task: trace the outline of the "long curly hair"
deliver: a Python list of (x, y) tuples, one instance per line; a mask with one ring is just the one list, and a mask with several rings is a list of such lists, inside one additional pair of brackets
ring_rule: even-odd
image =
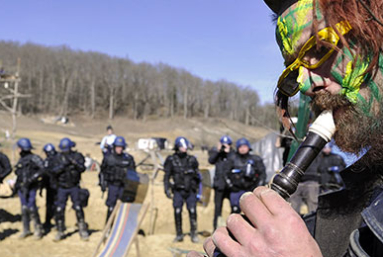
[[(383, 49), (383, 4), (383, 0), (314, 0), (314, 2), (318, 1), (320, 7), (329, 26), (334, 27), (339, 21), (346, 20), (351, 24), (352, 29), (349, 33), (358, 43), (362, 56), (368, 56), (372, 57), (367, 72), (372, 72), (374, 68), (378, 68), (379, 56)], [(343, 35), (339, 35), (342, 40), (343, 44), (348, 45)]]

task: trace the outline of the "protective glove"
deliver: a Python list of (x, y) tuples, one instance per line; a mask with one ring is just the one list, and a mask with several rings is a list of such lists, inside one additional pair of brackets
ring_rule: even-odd
[(65, 167), (70, 165), (71, 163), (69, 160), (69, 158), (65, 156), (63, 156), (62, 159), (62, 165)]
[(226, 181), (227, 188), (231, 189), (233, 186), (233, 185), (230, 179), (227, 178)]
[(172, 193), (170, 188), (166, 188), (165, 191), (165, 195), (166, 193), (167, 198), (172, 199)]
[(104, 183), (100, 184), (99, 184), (102, 192), (105, 192), (106, 190), (106, 184)]

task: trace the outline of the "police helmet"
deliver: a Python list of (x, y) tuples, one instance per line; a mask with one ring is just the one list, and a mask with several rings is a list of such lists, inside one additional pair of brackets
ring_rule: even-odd
[(33, 147), (30, 140), (27, 138), (22, 138), (17, 141), (17, 146), (23, 151), (31, 151), (29, 150), (33, 149)]
[(175, 144), (174, 149), (177, 150), (181, 147), (183, 147), (187, 149), (189, 149), (191, 145), (189, 141), (184, 137), (177, 137), (175, 141)]
[(237, 140), (236, 145), (237, 151), (241, 146), (245, 145), (248, 146), (251, 151), (251, 146), (249, 141), (245, 138), (239, 138), (241, 139)]
[(65, 151), (70, 151), (71, 148), (76, 146), (76, 143), (74, 142), (70, 139), (66, 137), (66, 138), (61, 139), (60, 142), (59, 147), (61, 150), (62, 151), (67, 152)]
[(43, 147), (43, 150), (45, 153), (56, 152), (55, 146), (53, 144), (49, 143), (47, 144)]
[(119, 136), (117, 137), (116, 137), (113, 143), (113, 144), (114, 147), (119, 146), (124, 148), (122, 149), (125, 149), (127, 145), (125, 140), (124, 137), (120, 136)]
[(226, 144), (230, 145), (232, 144), (232, 140), (230, 136), (222, 136), (220, 139), (220, 143), (222, 144)]

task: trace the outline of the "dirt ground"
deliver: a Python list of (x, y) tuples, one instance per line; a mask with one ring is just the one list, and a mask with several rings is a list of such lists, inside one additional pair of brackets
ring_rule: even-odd
[[(82, 118), (74, 119), (72, 126), (66, 126), (42, 123), (37, 117), (19, 117), (18, 122), (18, 128), (17, 137), (29, 137), (36, 148), (35, 153), (43, 155), (41, 149), (44, 144), (50, 142), (56, 145), (62, 137), (68, 136), (77, 143), (77, 149), (85, 155), (87, 153), (97, 160), (101, 162), (101, 153), (96, 143), (100, 141), (105, 132), (105, 128), (109, 123), (114, 126), (116, 134), (124, 136), (127, 140), (129, 145), (128, 151), (135, 157), (137, 163), (145, 157), (145, 153), (134, 149), (137, 139), (157, 136), (166, 137), (172, 141), (176, 136), (183, 135), (189, 138), (197, 147), (192, 153), (197, 156), (202, 168), (209, 168), (207, 161), (207, 153), (199, 150), (198, 146), (204, 144), (211, 146), (224, 134), (230, 134), (235, 140), (245, 135), (252, 140), (256, 140), (267, 134), (266, 130), (247, 126), (222, 120), (188, 120), (178, 119), (157, 120), (144, 122), (132, 121), (121, 118), (108, 122), (99, 120), (93, 121)], [(102, 200), (100, 190), (98, 186), (98, 172), (85, 172), (82, 177), (82, 186), (88, 189), (91, 194), (88, 207), (84, 209), (86, 218), (91, 234), (88, 242), (81, 241), (75, 225), (75, 214), (68, 203), (66, 211), (67, 238), (59, 242), (53, 242), (55, 231), (49, 233), (40, 240), (29, 237), (23, 240), (18, 239), (21, 229), (20, 203), (18, 198), (3, 198), (11, 193), (5, 184), (0, 185), (0, 257), (59, 256), (85, 257), (92, 255), (101, 237), (101, 232), (105, 223), (106, 211), (105, 201), (106, 194)], [(186, 256), (184, 255), (173, 255), (169, 248), (203, 251), (202, 243), (206, 237), (200, 235), (200, 244), (191, 244), (189, 236), (185, 236), (184, 243), (172, 243), (175, 233), (172, 203), (165, 195), (163, 191), (163, 175), (161, 171), (154, 182), (154, 187), (149, 189), (145, 203), (152, 204), (149, 208), (141, 227), (146, 236), (139, 235), (139, 244), (141, 256)], [(197, 206), (199, 233), (207, 235), (212, 232), (212, 225), (214, 205), (212, 192), (208, 207)], [(41, 219), (45, 221), (45, 190), (41, 196), (36, 197)], [(6, 114), (0, 112), (0, 132), (9, 129), (10, 119)], [(11, 156), (12, 144), (0, 137), (0, 141), (3, 146), (0, 150)], [(184, 206), (183, 215), (183, 227), (184, 233), (189, 232), (189, 225), (188, 212)], [(154, 229), (154, 233), (150, 234), (150, 213), (152, 209), (157, 211)], [(223, 211), (223, 221), (230, 214), (229, 202), (225, 200)], [(136, 256), (136, 250), (133, 244), (128, 256)], [(13, 173), (4, 180), (8, 180), (14, 177)], [(162, 153), (164, 157), (171, 152), (166, 151)], [(151, 170), (141, 171), (151, 174)], [(154, 192), (153, 198), (151, 194), (152, 188)]]

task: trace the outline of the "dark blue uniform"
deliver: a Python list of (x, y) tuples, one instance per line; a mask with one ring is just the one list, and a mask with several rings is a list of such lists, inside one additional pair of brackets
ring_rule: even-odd
[[(57, 181), (58, 188), (57, 191), (57, 198), (55, 202), (56, 210), (56, 218), (57, 228), (59, 232), (65, 231), (65, 208), (69, 195), (73, 204), (72, 208), (75, 210), (80, 232), (80, 236), (83, 238), (87, 238), (87, 226), (86, 226), (84, 214), (80, 199), (80, 188), (79, 184), (81, 179), (81, 174), (86, 169), (84, 164), (85, 160), (81, 153), (73, 151), (59, 153), (56, 160), (58, 165), (50, 171), (53, 173)], [(60, 241), (62, 238), (58, 238)]]
[(227, 166), (227, 182), (230, 189), (230, 201), (233, 214), (234, 213), (240, 213), (239, 198), (246, 192), (254, 190), (258, 186), (264, 185), (266, 177), (265, 166), (260, 156), (249, 154), (242, 155), (237, 153), (231, 157)]
[(40, 186), (42, 177), (44, 171), (43, 160), (38, 156), (33, 154), (29, 151), (22, 151), (20, 154), (21, 157), (17, 163), (15, 172), (17, 176), (16, 185), (16, 189), (21, 202), (22, 210), (23, 234), (22, 232), (21, 238), (27, 237), (30, 233), (29, 226), (30, 219), (34, 220), (35, 226), (35, 235), (40, 239), (42, 235), (42, 229), (37, 207), (36, 204), (36, 193)]
[[(185, 153), (176, 152), (174, 155), (168, 156), (164, 164), (165, 174), (164, 182), (165, 192), (169, 198), (171, 187), (173, 192), (173, 205), (175, 213), (175, 220), (177, 236), (182, 237), (182, 208), (185, 201), (189, 212), (191, 228), (191, 234), (192, 238), (196, 235), (197, 225), (197, 215), (196, 211), (197, 195), (197, 191), (199, 183), (198, 167), (199, 165), (196, 158)], [(170, 179), (174, 180), (172, 185)]]
[(326, 154), (322, 152), (318, 157), (319, 160), (318, 165), (318, 172), (320, 175), (320, 181), (319, 181), (322, 191), (326, 191), (339, 189), (343, 186), (343, 182), (340, 176), (340, 172), (347, 166), (341, 156), (333, 153)]
[[(108, 196), (106, 202), (107, 208), (108, 206), (107, 221), (115, 206), (118, 199), (121, 199), (124, 191), (124, 180), (127, 176), (128, 170), (135, 170), (136, 168), (134, 158), (130, 155), (126, 153), (123, 153), (119, 155), (114, 152), (113, 153), (105, 156), (101, 166), (100, 179), (102, 178), (106, 183), (107, 188), (108, 186)], [(100, 181), (100, 185), (104, 184), (104, 182)], [(102, 187), (103, 192), (106, 189)]]
[(217, 221), (218, 217), (222, 215), (222, 207), (224, 198), (229, 198), (230, 194), (230, 191), (226, 183), (227, 178), (227, 174), (225, 172), (225, 166), (228, 165), (228, 160), (236, 153), (231, 148), (229, 154), (222, 150), (218, 151), (217, 148), (212, 148), (209, 152), (209, 158), (208, 160), (210, 164), (215, 164), (215, 171), (213, 187), (215, 191), (214, 198), (215, 209), (214, 212), (213, 227), (215, 231), (217, 225)]
[(0, 185), (3, 182), (4, 178), (10, 174), (12, 170), (12, 168), (10, 164), (10, 162), (7, 156), (4, 154), (0, 152)]
[(50, 222), (54, 215), (56, 209), (55, 202), (57, 199), (57, 192), (58, 188), (57, 179), (54, 172), (60, 165), (60, 154), (56, 152), (53, 154), (48, 156), (44, 161), (44, 165), (45, 171), (43, 179), (43, 184), (46, 191), (46, 210), (45, 221), (44, 226), (48, 229), (51, 224)]

